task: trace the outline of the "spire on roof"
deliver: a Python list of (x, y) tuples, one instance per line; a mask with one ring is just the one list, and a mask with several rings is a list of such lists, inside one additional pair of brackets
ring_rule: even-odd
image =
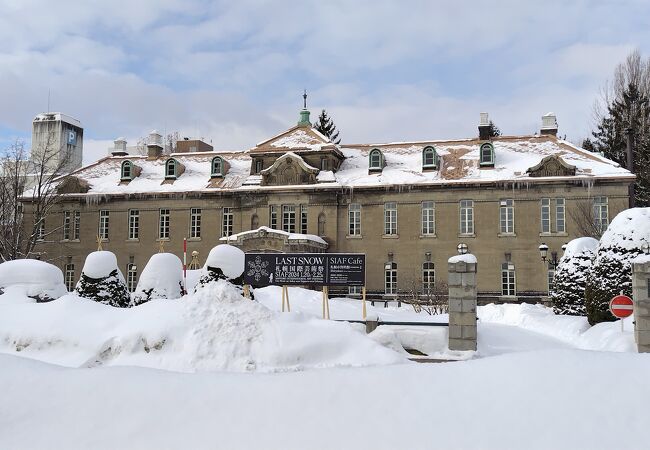
[(311, 127), (310, 117), (310, 113), (306, 106), (307, 98), (307, 93), (305, 88), (303, 95), (303, 108), (300, 112), (300, 117), (298, 122), (298, 126), (302, 126), (304, 127), (309, 126)]
[(306, 103), (307, 99), (307, 93), (305, 88), (303, 95), (304, 103), (303, 109), (307, 109)]

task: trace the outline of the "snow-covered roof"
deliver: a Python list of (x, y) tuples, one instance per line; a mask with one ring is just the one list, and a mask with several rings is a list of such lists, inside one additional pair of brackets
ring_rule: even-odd
[(275, 234), (281, 236), (286, 237), (288, 241), (296, 242), (299, 241), (309, 241), (317, 243), (321, 245), (328, 245), (326, 241), (317, 235), (296, 233), (291, 233), (280, 230), (273, 229), (265, 226), (262, 226), (257, 229), (242, 232), (226, 237), (220, 238), (220, 241), (229, 242), (233, 242), (250, 235), (254, 235), (262, 231), (272, 235)]
[(45, 113), (41, 113), (35, 116), (34, 121), (48, 121), (52, 120), (61, 121), (81, 128), (82, 126), (80, 121), (72, 117), (59, 112), (49, 112)]
[[(75, 176), (87, 181), (90, 186), (89, 194), (117, 194), (264, 189), (273, 190), (279, 186), (261, 186), (262, 178), (259, 174), (251, 175), (251, 156), (261, 151), (300, 154), (305, 151), (312, 151), (321, 145), (336, 149), (346, 157), (336, 172), (320, 171), (314, 188), (364, 187), (398, 185), (444, 185), (461, 183), (518, 182), (528, 183), (560, 179), (583, 180), (588, 183), (600, 178), (632, 179), (634, 175), (610, 160), (580, 148), (566, 141), (548, 135), (504, 136), (493, 139), (495, 159), (494, 167), (479, 167), (479, 148), (482, 141), (471, 139), (447, 141), (428, 141), (349, 145), (337, 146), (321, 139), (321, 144), (314, 143), (320, 134), (308, 127), (296, 127), (247, 151), (223, 152), (178, 153), (170, 155), (185, 167), (185, 171), (174, 181), (165, 183), (164, 164), (168, 156), (152, 159), (142, 156), (110, 156), (74, 172)], [(551, 155), (558, 155), (568, 166), (575, 166), (575, 175), (564, 177), (533, 177), (526, 171)], [(231, 165), (223, 180), (217, 183), (211, 182), (211, 159), (219, 155)], [(422, 170), (422, 149), (427, 146), (433, 146), (439, 156), (439, 167), (435, 170)], [(120, 183), (120, 165), (126, 158), (141, 168), (140, 174), (128, 183)], [(382, 151), (386, 164), (382, 171), (368, 173), (368, 155), (375, 147)], [(281, 187), (301, 189), (300, 185)], [(307, 141), (300, 141), (302, 135)]]

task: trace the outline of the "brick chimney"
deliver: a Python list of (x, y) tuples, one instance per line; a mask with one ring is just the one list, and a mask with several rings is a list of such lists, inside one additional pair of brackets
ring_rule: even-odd
[(490, 140), (490, 129), (489, 116), (487, 112), (480, 112), (480, 119), (478, 127), (479, 133), (479, 140)]
[(542, 116), (542, 125), (540, 131), (540, 135), (550, 135), (557, 136), (558, 127), (556, 115), (552, 111)]
[(154, 130), (150, 132), (147, 147), (147, 154), (148, 158), (157, 158), (162, 156), (163, 150), (162, 135), (158, 131)]

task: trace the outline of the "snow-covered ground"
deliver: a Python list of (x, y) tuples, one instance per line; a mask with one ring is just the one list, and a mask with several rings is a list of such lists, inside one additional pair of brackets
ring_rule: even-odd
[[(353, 448), (636, 449), (647, 448), (650, 355), (635, 354), (631, 318), (620, 331), (620, 322), (589, 327), (584, 317), (557, 316), (541, 305), (490, 305), (479, 308), (479, 345), (477, 353), (451, 353), (446, 347), (446, 327), (382, 326), (368, 336), (359, 325), (322, 320), (322, 294), (290, 287), (291, 313), (281, 313), (280, 288), (255, 289), (255, 301), (245, 300), (223, 281), (178, 300), (155, 300), (130, 309), (113, 308), (71, 295), (40, 305), (10, 292), (0, 296), (0, 448), (61, 448), (69, 449), (214, 448)], [(416, 314), (410, 307), (373, 307), (368, 303), (368, 313), (386, 321), (447, 321), (447, 315)], [(331, 299), (331, 319), (361, 319), (361, 305), (359, 300)], [(467, 360), (440, 364), (419, 364), (407, 361), (403, 348), (414, 348), (433, 356)], [(622, 436), (608, 430), (625, 429)]]

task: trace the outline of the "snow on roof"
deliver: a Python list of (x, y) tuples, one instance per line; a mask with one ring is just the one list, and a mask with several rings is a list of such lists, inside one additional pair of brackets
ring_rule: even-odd
[[(493, 140), (496, 161), (494, 168), (480, 168), (479, 163), (479, 147), (482, 141), (476, 139), (347, 145), (338, 147), (345, 158), (337, 172), (319, 171), (317, 188), (424, 184), (433, 185), (486, 182), (535, 182), (562, 179), (561, 177), (532, 177), (525, 171), (550, 155), (558, 155), (568, 164), (576, 167), (576, 174), (565, 179), (581, 179), (587, 182), (599, 178), (633, 178), (634, 176), (614, 162), (552, 136), (500, 136)], [(164, 183), (164, 165), (167, 157), (150, 159), (145, 156), (111, 156), (76, 171), (74, 175), (88, 181), (90, 188), (88, 194), (114, 194), (205, 191), (247, 189), (278, 189), (278, 186), (260, 186), (261, 178), (259, 174), (251, 175), (251, 159), (253, 151), (225, 152), (177, 153), (172, 156), (185, 167), (184, 173), (171, 183)], [(276, 140), (267, 140), (267, 149), (280, 152), (285, 149), (284, 156), (294, 153), (286, 147), (271, 147), (279, 142), (283, 145), (303, 145), (311, 139), (310, 128), (301, 127), (290, 130)], [(231, 165), (222, 182), (211, 183), (211, 159), (219, 155)], [(439, 167), (435, 170), (422, 171), (422, 149), (427, 146), (433, 146), (440, 157)], [(139, 175), (128, 183), (120, 183), (120, 165), (127, 158), (142, 169)], [(368, 153), (375, 148), (381, 149), (387, 166), (380, 172), (368, 173)], [(299, 185), (286, 187), (303, 189)]]
[(307, 240), (328, 246), (327, 242), (320, 237), (312, 234), (291, 233), (262, 226), (257, 229), (253, 230), (245, 231), (240, 233), (234, 234), (228, 237), (224, 237), (220, 238), (220, 241), (228, 242), (231, 241), (237, 241), (241, 237), (245, 237), (248, 235), (255, 234), (263, 230), (270, 234), (276, 234), (284, 236), (290, 241), (294, 241)]
[(464, 262), (468, 264), (475, 264), (477, 263), (477, 259), (475, 255), (471, 254), (467, 253), (469, 254), (464, 254), (458, 255), (451, 257), (448, 259), (448, 263), (454, 264), (460, 262)]
[(49, 112), (45, 113), (41, 113), (35, 116), (34, 121), (48, 121), (53, 120), (65, 122), (81, 128), (82, 126), (80, 121), (72, 117), (59, 112)]

